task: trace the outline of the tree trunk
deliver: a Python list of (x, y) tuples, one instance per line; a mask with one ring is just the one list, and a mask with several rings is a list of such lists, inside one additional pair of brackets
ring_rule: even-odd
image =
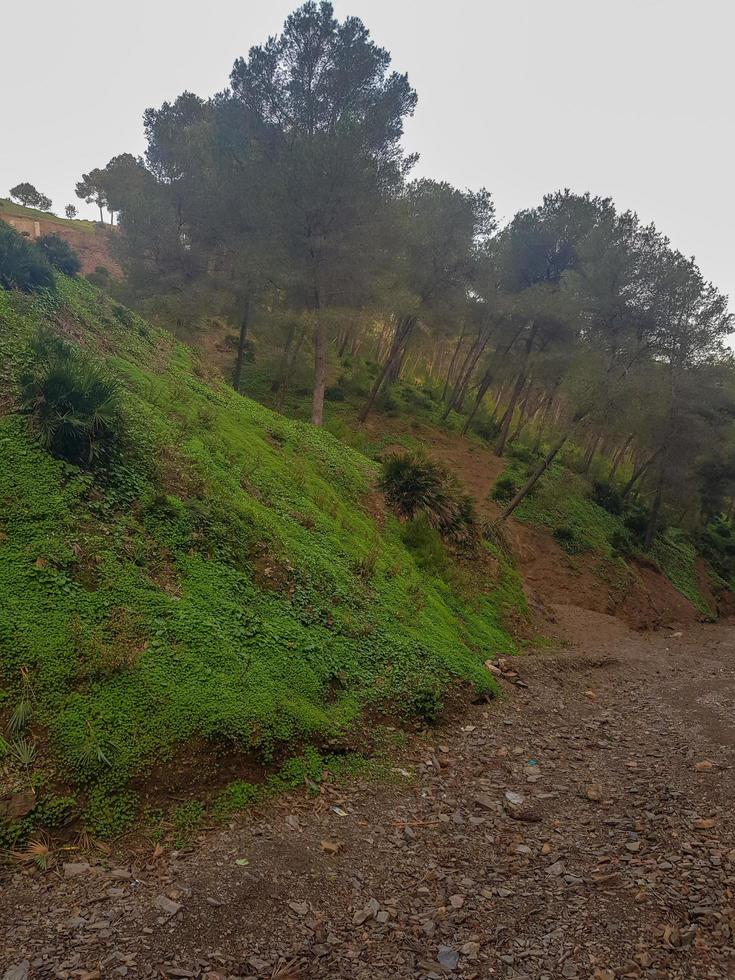
[(478, 387), (478, 392), (473, 406), (466, 420), (462, 431), (462, 435), (466, 435), (470, 425), (474, 418), (480, 405), (486, 394), (492, 381), (492, 373), (489, 368), (483, 376)]
[(445, 401), (448, 393), (449, 386), (452, 380), (455, 366), (460, 350), (464, 340), (465, 334), (463, 329), (455, 346), (446, 375), (445, 382), (441, 398), (442, 403)]
[(327, 354), (327, 344), (324, 324), (321, 316), (319, 296), (318, 291), (315, 295), (314, 313), (315, 317), (314, 334), (314, 380), (311, 423), (317, 427), (323, 425), (324, 397), (326, 386), (328, 359)]
[(277, 407), (279, 411), (282, 411), (289, 387), (291, 371), (297, 355), (303, 344), (306, 333), (306, 326), (302, 326), (297, 342), (295, 344), (296, 334), (296, 326), (294, 325), (289, 334), (282, 364), (281, 379), (278, 388), (278, 394)]
[(405, 317), (398, 324), (389, 356), (377, 377), (367, 401), (358, 418), (359, 423), (364, 423), (373, 407), (383, 385), (397, 362), (403, 357), (407, 344), (416, 322), (416, 317)]
[(661, 467), (658, 478), (655, 499), (650, 514), (644, 540), (644, 551), (650, 551), (656, 532), (662, 499), (664, 478), (663, 471)]
[(558, 439), (537, 467), (525, 485), (518, 492), (508, 505), (501, 515), (500, 521), (506, 520), (514, 511), (531, 491), (539, 479), (551, 464), (568, 439), (568, 433)]
[(545, 430), (547, 416), (553, 403), (556, 390), (556, 385), (553, 390), (546, 399), (543, 407), (541, 417), (538, 423), (536, 438), (534, 443), (533, 452), (539, 453)]
[(615, 475), (620, 464), (624, 458), (628, 448), (633, 439), (634, 435), (632, 432), (626, 439), (614, 457), (608, 477), (609, 482), (612, 482)]
[(499, 457), (503, 456), (508, 437), (511, 424), (516, 405), (526, 381), (525, 365), (518, 375), (511, 394), (510, 400), (502, 420), (500, 433), (495, 450), (495, 455)]
[(636, 466), (630, 479), (621, 492), (621, 497), (624, 499), (630, 492), (640, 478), (661, 452), (663, 447), (659, 447), (653, 454), (641, 463)]
[(587, 450), (584, 457), (581, 472), (583, 476), (588, 474), (600, 439), (600, 435), (595, 435), (590, 439)]
[(252, 296), (249, 292), (246, 297), (244, 310), (241, 320), (238, 343), (236, 362), (233, 375), (233, 387), (236, 392), (240, 391), (247, 335), (252, 316)]

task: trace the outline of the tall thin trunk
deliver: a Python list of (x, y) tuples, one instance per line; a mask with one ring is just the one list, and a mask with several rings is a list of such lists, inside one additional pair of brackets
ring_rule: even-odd
[(628, 495), (640, 478), (661, 452), (664, 447), (659, 447), (653, 454), (642, 462), (637, 464), (631, 477), (621, 492), (622, 499)]
[(455, 346), (446, 375), (441, 401), (444, 402), (447, 396), (449, 386), (453, 378), (454, 370), (455, 366), (465, 335), (464, 329), (463, 329)]
[(312, 404), (312, 414), (311, 421), (313, 425), (319, 426), (323, 425), (324, 395), (326, 387), (327, 369), (327, 347), (326, 334), (321, 314), (319, 295), (317, 291), (315, 295), (314, 312), (315, 319), (314, 328), (314, 380)]
[(594, 455), (600, 440), (600, 435), (594, 435), (590, 440), (584, 457), (581, 471), (582, 475), (588, 475)]
[(540, 449), (545, 429), (547, 417), (553, 403), (556, 390), (556, 385), (553, 390), (547, 397), (543, 405), (542, 413), (537, 426), (536, 437), (533, 448), (533, 453), (538, 453)]
[(532, 490), (536, 483), (551, 464), (568, 439), (568, 433), (558, 439), (546, 455), (540, 462), (530, 478), (524, 486), (518, 492), (508, 505), (501, 515), (500, 520), (503, 521), (509, 517)]
[(664, 479), (663, 467), (660, 467), (655, 496), (644, 538), (644, 550), (648, 551), (651, 549), (657, 528), (662, 499)]
[(363, 423), (367, 418), (384, 384), (397, 363), (403, 358), (407, 344), (416, 322), (416, 317), (404, 317), (397, 326), (391, 350), (387, 359), (376, 379), (367, 401), (358, 418), (359, 422)]
[(630, 433), (622, 445), (614, 456), (608, 478), (611, 483), (615, 475), (620, 464), (624, 458), (629, 446), (634, 437), (634, 433)]
[(495, 456), (502, 457), (505, 449), (515, 408), (526, 381), (525, 364), (524, 367), (518, 375), (511, 394), (510, 400), (503, 417), (499, 436), (495, 451)]
[(277, 405), (278, 411), (282, 411), (289, 388), (292, 369), (306, 336), (306, 325), (302, 325), (298, 340), (294, 343), (296, 332), (295, 325), (290, 335), (287, 347), (284, 353), (284, 357), (281, 381), (279, 388)]
[(252, 311), (253, 303), (252, 294), (248, 293), (245, 300), (245, 304), (240, 326), (236, 361), (233, 376), (233, 389), (239, 393), (241, 384), (247, 338), (248, 331), (252, 317)]
[(467, 417), (462, 432), (462, 436), (466, 434), (489, 388), (492, 381), (492, 371), (488, 368), (482, 378), (478, 387), (477, 395), (475, 401), (471, 410)]

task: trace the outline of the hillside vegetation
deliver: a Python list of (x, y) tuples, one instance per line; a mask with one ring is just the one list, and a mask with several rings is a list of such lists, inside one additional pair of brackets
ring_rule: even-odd
[[(428, 568), (396, 518), (370, 514), (378, 464), (313, 427), (281, 417), (221, 384), (205, 383), (190, 350), (108, 299), (86, 282), (57, 275), (55, 293), (0, 292), (2, 383), (0, 498), (0, 707), (6, 720), (5, 765), (19, 786), (30, 778), (41, 796), (60, 786), (87, 801), (86, 824), (99, 832), (118, 832), (136, 811), (129, 781), (194, 738), (204, 738), (216, 748), (236, 747), (266, 761), (296, 752), (309, 741), (338, 743), (366, 714), (384, 709), (399, 716), (434, 715), (449, 684), (461, 681), (490, 692), (493, 682), (482, 661), (514, 647), (503, 627), (503, 614), (524, 604), (518, 580), (502, 562), (493, 588), (477, 574), (457, 589), (455, 561)], [(101, 362), (120, 383), (124, 437), (104, 468), (86, 469), (52, 457), (36, 440), (28, 419), (17, 413), (17, 381), (30, 357), (29, 344), (40, 327), (49, 326)]]

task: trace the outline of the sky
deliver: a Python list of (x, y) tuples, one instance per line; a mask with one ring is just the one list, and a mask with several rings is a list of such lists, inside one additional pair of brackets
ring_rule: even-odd
[[(394, 69), (407, 73), (419, 96), (418, 110), (406, 126), (405, 148), (420, 155), (415, 175), (445, 179), (462, 188), (489, 188), (501, 219), (540, 202), (543, 194), (565, 187), (612, 197), (621, 209), (633, 209), (669, 236), (675, 248), (696, 257), (704, 274), (735, 301), (735, 195), (733, 191), (735, 60), (732, 55), (735, 10), (732, 0), (392, 0), (334, 0), (337, 16), (361, 16), (377, 42), (392, 52)], [(225, 88), (234, 59), (278, 31), (297, 0), (125, 0), (27, 0), (23, 8), (23, 29), (0, 8), (2, 120), (0, 127), (0, 196), (25, 179), (50, 196), (58, 213), (71, 202), (87, 217), (96, 213), (73, 195), (80, 174), (123, 152), (143, 153), (142, 112), (189, 89), (204, 97)]]

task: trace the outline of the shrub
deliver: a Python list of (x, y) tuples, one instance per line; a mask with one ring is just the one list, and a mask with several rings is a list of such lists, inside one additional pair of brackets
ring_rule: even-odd
[(647, 508), (641, 502), (632, 502), (625, 507), (623, 522), (625, 527), (631, 534), (634, 540), (638, 542), (642, 541), (645, 535), (649, 519), (649, 513)]
[(577, 554), (590, 549), (590, 544), (580, 534), (577, 529), (569, 525), (559, 525), (553, 529), (553, 536), (565, 551), (570, 554)]
[(49, 263), (41, 252), (35, 245), (4, 222), (0, 221), (0, 286), (7, 290), (15, 289), (25, 292), (32, 292), (54, 288), (53, 272)]
[(506, 503), (511, 501), (517, 493), (519, 488), (512, 478), (508, 475), (503, 475), (496, 481), (491, 494), (492, 500), (502, 503)]
[(623, 500), (618, 490), (608, 482), (599, 481), (594, 483), (593, 487), (592, 496), (593, 501), (610, 513), (616, 515), (620, 515), (623, 510)]
[(345, 400), (345, 393), (342, 387), (337, 385), (326, 388), (324, 397), (327, 401), (336, 402), (341, 402)]
[(425, 723), (429, 725), (435, 725), (439, 719), (444, 706), (438, 688), (423, 684), (409, 694), (408, 701), (408, 709), (410, 714), (417, 716)]
[(476, 514), (471, 499), (461, 492), (458, 482), (444, 467), (420, 454), (395, 454), (388, 457), (383, 465), (381, 487), (389, 504), (404, 518), (412, 519), (418, 514), (424, 514), (429, 524), (448, 540), (463, 546), (476, 542), (479, 531)]
[(55, 457), (80, 465), (89, 466), (98, 460), (121, 433), (120, 396), (117, 383), (83, 352), (50, 333), (40, 332), (31, 346), (32, 364), (21, 377), (21, 411), (29, 416), (41, 444)]
[(447, 555), (440, 534), (435, 528), (431, 527), (425, 515), (421, 514), (404, 525), (401, 531), (401, 536), (405, 545), (413, 554), (417, 565), (423, 572), (440, 577), (447, 567)]
[(635, 544), (629, 531), (624, 528), (618, 528), (610, 535), (610, 544), (614, 551), (626, 558), (631, 557), (635, 551)]
[(49, 263), (52, 266), (67, 276), (76, 276), (81, 268), (81, 262), (76, 252), (66, 241), (56, 234), (50, 234), (38, 238), (35, 243), (36, 246)]
[(481, 419), (474, 421), (471, 425), (471, 430), (482, 439), (491, 442), (497, 437), (500, 427), (498, 421), (487, 419)]
[(735, 537), (731, 523), (724, 516), (718, 516), (707, 524), (700, 534), (699, 541), (700, 550), (716, 572), (728, 583), (732, 581), (735, 576)]

